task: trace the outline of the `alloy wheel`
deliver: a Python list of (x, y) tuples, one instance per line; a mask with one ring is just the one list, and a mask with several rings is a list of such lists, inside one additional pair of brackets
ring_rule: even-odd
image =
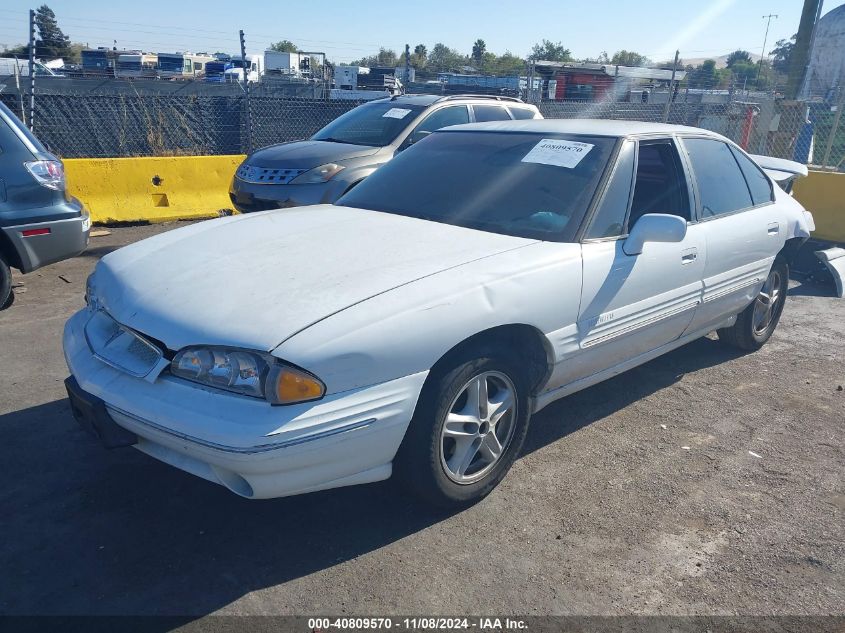
[(484, 478), (496, 465), (512, 440), (516, 426), (517, 406), (516, 388), (508, 376), (498, 371), (488, 371), (475, 376), (462, 387), (450, 406), (441, 430), (440, 449), (441, 464), (448, 478), (459, 484), (472, 484)]
[(772, 269), (755, 302), (752, 319), (752, 327), (757, 335), (763, 334), (771, 324), (777, 309), (778, 303), (781, 299), (781, 294), (783, 291), (781, 274), (777, 271)]

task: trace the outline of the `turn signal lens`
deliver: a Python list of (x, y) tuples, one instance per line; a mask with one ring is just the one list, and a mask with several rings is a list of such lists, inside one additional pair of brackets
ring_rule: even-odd
[(279, 366), (275, 370), (268, 385), (267, 396), (270, 401), (276, 404), (289, 404), (314, 400), (322, 398), (325, 393), (325, 385), (313, 376), (303, 371), (287, 366)]

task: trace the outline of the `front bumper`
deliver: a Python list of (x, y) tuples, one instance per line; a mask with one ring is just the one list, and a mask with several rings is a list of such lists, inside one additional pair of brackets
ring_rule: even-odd
[[(55, 210), (60, 218), (46, 221), (38, 221), (35, 217), (31, 221), (13, 225), (0, 227), (19, 256), (21, 272), (28, 273), (47, 265), (76, 256), (83, 252), (88, 244), (91, 223), (88, 211), (75, 199), (61, 205)], [(28, 236), (27, 231), (40, 231), (45, 229), (50, 232)], [(69, 214), (71, 217), (60, 217)]]
[(226, 487), (247, 498), (271, 498), (385, 479), (391, 475), (391, 464), (407, 428), (427, 371), (380, 384), (326, 396), (320, 401), (289, 406), (273, 406), (259, 400), (204, 388), (162, 373), (156, 377), (135, 378), (97, 359), (86, 344), (83, 328), (91, 313), (84, 309), (72, 317), (65, 326), (63, 345), (68, 368), (83, 392), (103, 401), (104, 410), (115, 424), (137, 437), (135, 448), (176, 467)]
[(324, 183), (299, 185), (285, 184), (257, 184), (244, 181), (235, 176), (231, 182), (229, 194), (233, 205), (239, 212), (245, 213), (291, 207), (333, 203), (342, 196), (350, 184), (340, 179), (334, 179)]

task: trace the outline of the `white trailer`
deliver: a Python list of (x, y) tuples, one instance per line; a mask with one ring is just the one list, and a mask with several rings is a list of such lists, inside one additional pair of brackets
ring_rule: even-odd
[(337, 89), (354, 90), (358, 88), (358, 79), (359, 75), (364, 75), (369, 74), (370, 69), (366, 67), (343, 65), (339, 65), (334, 68), (333, 88)]
[(307, 57), (299, 53), (284, 52), (280, 52), (272, 50), (266, 50), (264, 53), (264, 59), (266, 72), (276, 73), (288, 75), (296, 75), (300, 74), (302, 58)]

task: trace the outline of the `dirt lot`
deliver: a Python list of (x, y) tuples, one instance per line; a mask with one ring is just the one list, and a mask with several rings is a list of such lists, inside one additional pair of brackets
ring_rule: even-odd
[(97, 258), (118, 246), (179, 225), (113, 229), (110, 236), (93, 238), (90, 250), (81, 257), (17, 279), (27, 289), (10, 309), (0, 313), (0, 509), (0, 613), (5, 614), (391, 614), (401, 613), (576, 614), (845, 614), (845, 301), (828, 297), (825, 287), (794, 286), (776, 337), (758, 354), (740, 355), (709, 339), (700, 340), (633, 371), (550, 406), (534, 418), (524, 454), (503, 483), (488, 499), (459, 514), (432, 513), (386, 483), (270, 501), (248, 501), (129, 449), (108, 452), (76, 427), (65, 401), (61, 331), (66, 318), (81, 306), (85, 280)]

